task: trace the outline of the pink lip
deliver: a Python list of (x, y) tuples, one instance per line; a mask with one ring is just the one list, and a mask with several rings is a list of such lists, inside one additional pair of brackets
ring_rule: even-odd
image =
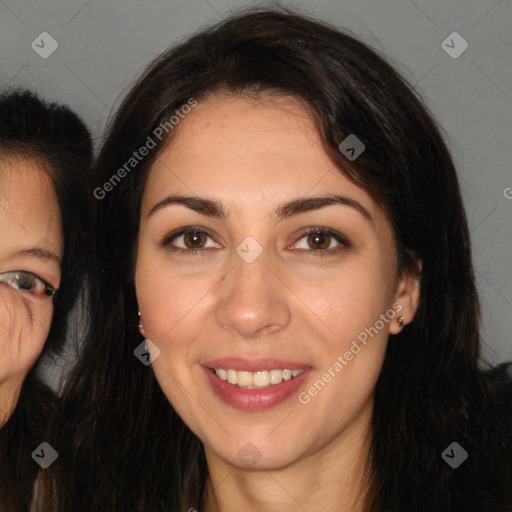
[[(279, 384), (270, 386), (263, 389), (243, 389), (229, 383), (219, 378), (210, 367), (202, 364), (201, 368), (206, 376), (214, 392), (219, 398), (232, 407), (249, 411), (263, 411), (279, 405), (296, 393), (304, 381), (309, 375), (312, 370), (311, 367), (306, 368), (300, 375), (287, 381), (283, 381)], [(282, 367), (280, 363), (276, 365), (265, 366), (266, 369), (277, 368), (290, 368), (287, 366)], [(257, 371), (263, 367), (260, 362), (256, 369), (246, 371)], [(215, 367), (236, 369), (229, 365), (227, 367), (222, 365)], [(212, 362), (216, 364), (220, 361), (207, 362), (209, 366)], [(293, 369), (304, 368), (304, 366), (297, 366)], [(242, 371), (248, 366), (241, 367)], [(221, 361), (225, 363), (226, 359)]]
[(303, 363), (297, 363), (275, 359), (266, 358), (251, 360), (231, 357), (208, 361), (200, 363), (203, 366), (214, 369), (230, 369), (240, 371), (248, 371), (252, 372), (276, 369), (299, 369), (311, 367), (309, 364)]

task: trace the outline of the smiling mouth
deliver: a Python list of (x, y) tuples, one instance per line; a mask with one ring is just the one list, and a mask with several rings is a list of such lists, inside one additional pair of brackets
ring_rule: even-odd
[(240, 371), (229, 369), (215, 368), (217, 369), (210, 368), (211, 371), (216, 374), (218, 378), (236, 387), (244, 389), (265, 389), (280, 384), (284, 381), (289, 381), (300, 375), (306, 368), (298, 369), (279, 369), (265, 370), (253, 372), (245, 371)]

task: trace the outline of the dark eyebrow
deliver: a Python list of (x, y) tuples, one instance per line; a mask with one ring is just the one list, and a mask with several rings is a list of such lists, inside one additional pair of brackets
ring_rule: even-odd
[[(275, 218), (278, 223), (281, 220), (297, 214), (315, 210), (334, 204), (338, 204), (351, 207), (359, 212), (371, 223), (373, 223), (372, 216), (364, 206), (355, 200), (344, 196), (334, 195), (300, 198), (294, 199), (280, 206), (275, 212)], [(180, 204), (201, 214), (222, 219), (227, 219), (229, 213), (220, 202), (202, 197), (182, 196), (169, 196), (152, 207), (148, 214), (148, 218), (163, 208), (172, 204)]]
[(228, 217), (229, 213), (225, 210), (220, 202), (213, 200), (199, 197), (183, 196), (169, 196), (152, 207), (152, 208), (148, 214), (148, 219), (158, 211), (167, 206), (174, 204), (180, 204), (186, 206), (186, 207), (204, 215), (224, 219)]
[(16, 252), (13, 256), (29, 256), (37, 258), (44, 261), (48, 261), (49, 260), (54, 261), (60, 264), (61, 260), (57, 255), (52, 252), (39, 247), (33, 247), (31, 248), (22, 249)]
[(299, 198), (289, 201), (276, 210), (276, 217), (277, 221), (290, 217), (290, 216), (305, 212), (319, 209), (330, 205), (337, 204), (352, 207), (360, 213), (371, 223), (374, 223), (371, 215), (363, 205), (354, 199), (343, 196), (335, 195), (329, 195), (327, 196)]

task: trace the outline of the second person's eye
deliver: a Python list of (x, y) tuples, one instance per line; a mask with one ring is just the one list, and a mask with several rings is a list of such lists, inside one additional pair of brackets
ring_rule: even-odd
[(21, 271), (12, 271), (0, 274), (0, 281), (8, 285), (16, 291), (25, 292), (39, 298), (52, 296), (58, 291), (45, 281), (31, 272)]

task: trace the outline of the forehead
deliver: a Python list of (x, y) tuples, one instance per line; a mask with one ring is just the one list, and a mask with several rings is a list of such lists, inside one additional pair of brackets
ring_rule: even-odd
[(14, 206), (14, 200), (41, 195), (54, 196), (53, 187), (49, 176), (43, 165), (36, 160), (19, 154), (7, 154), (4, 152), (0, 152), (0, 199), (3, 205), (10, 204)]
[(143, 210), (147, 211), (154, 202), (171, 193), (185, 193), (215, 197), (229, 203), (231, 199), (233, 209), (249, 209), (274, 208), (291, 197), (337, 193), (348, 195), (363, 204), (375, 218), (383, 217), (377, 206), (365, 190), (348, 179), (335, 164), (325, 149), (312, 115), (303, 102), (292, 97), (273, 97), (260, 100), (229, 96), (214, 97), (202, 101), (175, 126), (172, 140), (152, 165), (143, 201)]
[(318, 166), (331, 166), (331, 163), (319, 146), (320, 140), (311, 117), (299, 101), (288, 97), (257, 100), (237, 97), (222, 96), (209, 98), (199, 103), (190, 114), (185, 117), (175, 129), (174, 137), (167, 149), (155, 163), (154, 168), (159, 168), (159, 160), (165, 160), (171, 153), (173, 164), (182, 163), (186, 160), (208, 159), (215, 168), (233, 166), (241, 174), (248, 174), (255, 169), (261, 170), (262, 165), (278, 160), (282, 164), (284, 159), (288, 159), (292, 165), (299, 158), (306, 158), (310, 161), (314, 160)]
[(16, 246), (22, 243), (33, 244), (44, 238), (52, 242), (53, 248), (62, 253), (61, 217), (57, 199), (50, 177), (41, 164), (31, 158), (1, 154), (0, 159), (0, 227), (4, 236), (2, 238), (2, 250), (10, 245)]

